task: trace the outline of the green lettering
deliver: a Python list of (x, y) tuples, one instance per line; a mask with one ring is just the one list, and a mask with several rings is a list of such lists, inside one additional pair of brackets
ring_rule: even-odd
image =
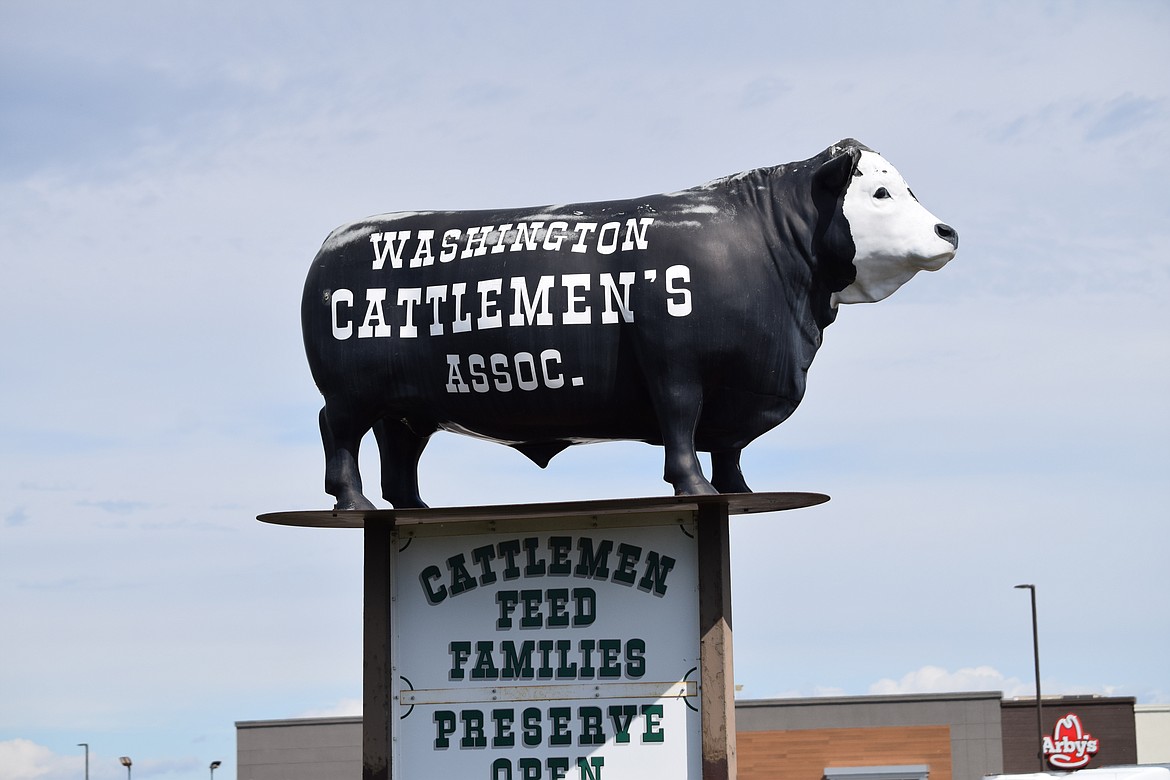
[(577, 577), (590, 577), (596, 579), (607, 579), (609, 575), (608, 557), (613, 548), (613, 542), (609, 540), (602, 540), (595, 551), (592, 537), (580, 537), (577, 543), (579, 554), (575, 573)]
[(590, 626), (595, 620), (596, 616), (596, 594), (592, 588), (573, 588), (572, 595), (576, 605), (573, 620), (574, 627)]
[(465, 673), (463, 667), (469, 658), (471, 650), (471, 643), (464, 641), (454, 641), (449, 643), (449, 653), (452, 657), (452, 665), (449, 677), (450, 680), (461, 680), (465, 678)]
[(566, 746), (571, 745), (571, 736), (569, 730), (569, 723), (571, 716), (571, 709), (567, 707), (551, 707), (548, 711), (551, 731), (548, 742), (550, 746)]
[(622, 645), (621, 640), (613, 639), (603, 639), (598, 642), (601, 658), (601, 664), (599, 676), (604, 678), (621, 677), (621, 665), (618, 660)]
[(485, 545), (472, 550), (472, 558), (481, 568), (481, 573), (479, 579), (479, 584), (486, 585), (493, 583), (497, 580), (497, 576), (491, 568), (490, 563), (495, 557), (494, 549), (492, 545)]
[(472, 680), (494, 679), (498, 679), (499, 673), (492, 656), (492, 652), (494, 648), (494, 642), (490, 641), (481, 641), (476, 643), (477, 657), (476, 661), (471, 673)]
[(569, 759), (566, 757), (552, 757), (546, 761), (550, 774), (550, 780), (565, 780), (569, 765)]
[(497, 621), (497, 629), (507, 629), (512, 627), (513, 622), (511, 616), (515, 609), (518, 603), (518, 592), (515, 590), (502, 590), (497, 592), (496, 601), (500, 608), (500, 616)]
[(520, 651), (517, 653), (515, 641), (505, 640), (500, 643), (504, 658), (503, 667), (500, 678), (507, 679), (532, 679), (534, 675), (534, 670), (532, 662), (532, 656), (535, 646), (535, 642), (531, 640), (522, 641)]
[(520, 621), (521, 628), (538, 628), (542, 626), (543, 620), (540, 610), (543, 600), (542, 590), (536, 590), (524, 590), (520, 591), (520, 597), (523, 603), (523, 615)]
[(519, 540), (512, 539), (500, 542), (497, 546), (498, 553), (505, 561), (505, 568), (503, 574), (505, 580), (510, 580), (519, 579), (521, 572), (519, 567), (516, 563), (516, 559), (522, 549)]
[(629, 730), (633, 720), (637, 714), (637, 705), (610, 705), (607, 710), (614, 728), (616, 744), (629, 744), (630, 738)]
[(522, 716), (522, 740), (525, 747), (536, 747), (540, 745), (543, 739), (541, 721), (541, 712), (539, 708), (532, 707), (524, 709)]
[(450, 744), (449, 737), (455, 732), (456, 726), (456, 717), (454, 711), (438, 710), (434, 714), (434, 721), (436, 725), (436, 737), (434, 743), (434, 749), (438, 750), (448, 748)]
[(541, 765), (539, 759), (533, 758), (522, 758), (517, 761), (517, 766), (521, 772), (521, 780), (540, 780), (541, 776)]
[(665, 581), (667, 576), (677, 562), (672, 557), (664, 555), (660, 557), (656, 551), (649, 551), (646, 557), (645, 572), (638, 584), (639, 589), (650, 592), (657, 596), (664, 596), (667, 587)]
[(541, 664), (538, 670), (538, 677), (542, 679), (551, 679), (553, 675), (553, 669), (550, 664), (550, 657), (554, 647), (553, 640), (538, 640), (537, 647), (541, 657)]
[(549, 545), (551, 556), (551, 561), (548, 567), (548, 575), (553, 576), (567, 576), (571, 574), (572, 568), (569, 558), (572, 547), (572, 537), (564, 536), (554, 536), (549, 538)]
[(587, 745), (605, 745), (605, 737), (602, 730), (603, 714), (600, 707), (586, 706), (578, 708), (578, 715), (582, 722), (578, 744), (582, 746)]
[(492, 712), (492, 719), (495, 724), (495, 735), (492, 741), (492, 748), (507, 747), (513, 747), (515, 744), (515, 738), (512, 732), (512, 725), (514, 721), (514, 710), (510, 709), (494, 709)]
[(465, 565), (465, 556), (462, 554), (458, 554), (447, 559), (447, 565), (450, 570), (452, 575), (450, 592), (452, 596), (457, 595), (463, 592), (473, 589), (477, 586), (475, 580), (468, 572)]
[(525, 567), (524, 573), (526, 577), (532, 577), (543, 576), (546, 571), (546, 562), (542, 559), (537, 559), (539, 540), (537, 537), (528, 537), (523, 540), (523, 544), (527, 555), (527, 563)]
[(487, 743), (484, 731), (484, 722), (482, 710), (462, 710), (460, 716), (464, 725), (464, 735), (460, 742), (460, 748), (484, 748)]
[(658, 704), (652, 705), (642, 705), (641, 709), (645, 722), (645, 728), (642, 737), (642, 743), (660, 743), (664, 742), (664, 733), (658, 720), (663, 716), (663, 706)]
[(430, 605), (436, 605), (443, 601), (447, 596), (447, 591), (445, 586), (439, 585), (437, 589), (432, 588), (431, 582), (435, 580), (441, 580), (442, 576), (440, 570), (435, 564), (424, 568), (420, 573), (419, 578), (427, 600)]
[(637, 575), (634, 566), (640, 559), (642, 551), (641, 547), (621, 543), (618, 547), (618, 567), (611, 576), (613, 581), (632, 586), (636, 581)]
[(601, 769), (604, 764), (604, 757), (598, 756), (590, 757), (578, 757), (577, 762), (581, 780), (601, 780), (602, 776)]
[(571, 663), (568, 662), (568, 655), (572, 646), (571, 640), (557, 640), (556, 645), (559, 661), (556, 675), (558, 679), (576, 679), (578, 666), (575, 662)]
[(641, 678), (645, 673), (645, 660), (646, 642), (642, 639), (634, 638), (627, 641), (626, 645), (625, 660), (625, 672), (627, 677), (634, 678)]
[(550, 589), (546, 592), (549, 603), (549, 615), (546, 623), (547, 627), (569, 627), (569, 614), (566, 608), (569, 598), (569, 589), (564, 589)]
[(579, 678), (584, 679), (590, 679), (594, 677), (595, 671), (595, 667), (593, 666), (592, 657), (596, 644), (595, 640), (587, 639), (583, 639), (579, 641), (579, 647), (582, 657), (582, 662), (579, 673)]

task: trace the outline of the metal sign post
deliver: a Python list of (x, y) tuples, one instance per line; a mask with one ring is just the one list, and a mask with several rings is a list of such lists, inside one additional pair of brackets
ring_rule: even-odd
[(365, 524), (364, 541), (363, 685), (363, 780), (390, 780), (390, 735), (391, 729), (390, 684), (393, 669), (388, 638), (391, 634), (393, 617), (391, 598), (390, 542), (394, 519), (387, 518), (380, 521), (372, 519)]
[(702, 780), (734, 780), (737, 773), (735, 742), (733, 655), (732, 644), (730, 551), (728, 506), (725, 502), (700, 505), (697, 509), (699, 565), (699, 605), (702, 690)]

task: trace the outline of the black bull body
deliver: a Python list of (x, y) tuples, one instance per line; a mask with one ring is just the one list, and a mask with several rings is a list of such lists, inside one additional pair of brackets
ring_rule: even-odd
[[(749, 491), (738, 465), (743, 447), (790, 416), (805, 392), (806, 373), (836, 310), (832, 296), (854, 281), (854, 241), (841, 206), (863, 146), (845, 140), (809, 160), (749, 172), (677, 193), (614, 201), (495, 211), (403, 213), (372, 217), (334, 230), (313, 262), (303, 293), (302, 322), (309, 365), (326, 402), (319, 416), (326, 460), (326, 489), (342, 508), (373, 508), (362, 492), (357, 456), (360, 439), (373, 428), (380, 451), (383, 497), (397, 507), (424, 506), (418, 492), (417, 463), (430, 435), (441, 429), (507, 443), (541, 465), (571, 444), (610, 440), (638, 440), (665, 447), (664, 478), (678, 494)], [(705, 479), (695, 451), (712, 453), (712, 478)]]

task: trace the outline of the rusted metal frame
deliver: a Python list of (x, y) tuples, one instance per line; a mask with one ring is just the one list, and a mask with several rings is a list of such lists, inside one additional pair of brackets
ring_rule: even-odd
[(701, 696), (703, 780), (735, 780), (737, 773), (732, 642), (730, 549), (729, 544), (729, 510), (726, 502), (700, 504), (697, 513)]

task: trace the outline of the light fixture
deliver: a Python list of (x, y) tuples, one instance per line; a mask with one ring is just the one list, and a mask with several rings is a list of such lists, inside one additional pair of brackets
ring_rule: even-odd
[(1045, 771), (1043, 743), (1044, 741), (1043, 730), (1041, 690), (1039, 655), (1036, 595), (1036, 586), (1032, 584), (1020, 584), (1013, 587), (1017, 589), (1025, 589), (1030, 591), (1031, 601), (1035, 683), (1036, 693), (1036, 715), (1037, 737), (1037, 749), (1041, 772)]

